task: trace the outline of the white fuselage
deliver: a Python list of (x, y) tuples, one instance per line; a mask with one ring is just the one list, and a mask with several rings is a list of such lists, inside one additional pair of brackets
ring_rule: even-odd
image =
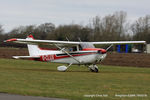
[(87, 64), (98, 63), (103, 60), (106, 56), (106, 52), (105, 54), (100, 54), (95, 51), (84, 51), (70, 52), (71, 56), (70, 56), (65, 53), (61, 51), (47, 51), (47, 55), (46, 52), (42, 53), (41, 51), (42, 55), (41, 53), (40, 57), (42, 61), (53, 62), (59, 63), (74, 64)]
[[(84, 48), (81, 50), (79, 50), (79, 46), (78, 45), (76, 51), (70, 50), (71, 49), (51, 50), (47, 50), (39, 48), (38, 45), (36, 45), (28, 44), (29, 55), (32, 56), (40, 56), (40, 58), (38, 59), (33, 59), (35, 60), (49, 62), (63, 63), (70, 64), (94, 64), (98, 63), (103, 60), (106, 56), (106, 50), (98, 48), (94, 48), (93, 44), (92, 46), (91, 44), (92, 48)], [(82, 45), (85, 47), (86, 45), (86, 47), (90, 44)]]

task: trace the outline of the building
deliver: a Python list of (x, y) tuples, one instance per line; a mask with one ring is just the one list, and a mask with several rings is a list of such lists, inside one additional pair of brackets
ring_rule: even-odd
[(147, 50), (146, 49), (147, 53), (150, 53), (150, 44), (147, 44), (146, 48)]
[[(142, 53), (146, 51), (147, 51), (146, 48), (145, 44), (124, 44), (122, 45), (116, 45), (115, 49), (116, 47), (115, 51), (117, 51), (119, 53)], [(149, 47), (148, 46), (149, 49), (149, 53), (150, 51), (150, 44)]]

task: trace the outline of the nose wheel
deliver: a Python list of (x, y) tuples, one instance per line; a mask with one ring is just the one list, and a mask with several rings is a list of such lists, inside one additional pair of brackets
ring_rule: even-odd
[(90, 64), (89, 69), (91, 72), (95, 72), (98, 73), (99, 69), (98, 71), (98, 66), (96, 65), (91, 65)]

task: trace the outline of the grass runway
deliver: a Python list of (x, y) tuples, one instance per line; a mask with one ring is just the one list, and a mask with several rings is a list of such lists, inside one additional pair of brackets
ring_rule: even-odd
[(150, 68), (146, 68), (124, 67), (98, 65), (100, 70), (99, 73), (95, 73), (89, 72), (89, 71), (86, 67), (72, 66), (65, 72), (59, 72), (56, 70), (58, 66), (63, 64), (48, 63), (33, 61), (22, 60), (4, 59), (0, 59), (0, 92), (5, 93), (17, 94), (24, 95), (39, 96), (59, 98), (62, 98), (72, 100), (121, 100), (150, 100)]

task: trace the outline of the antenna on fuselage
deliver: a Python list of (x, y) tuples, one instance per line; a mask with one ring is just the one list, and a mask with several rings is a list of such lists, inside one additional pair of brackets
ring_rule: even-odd
[(66, 36), (66, 40), (69, 41), (69, 40)]
[(79, 36), (78, 39), (81, 43), (82, 42)]

